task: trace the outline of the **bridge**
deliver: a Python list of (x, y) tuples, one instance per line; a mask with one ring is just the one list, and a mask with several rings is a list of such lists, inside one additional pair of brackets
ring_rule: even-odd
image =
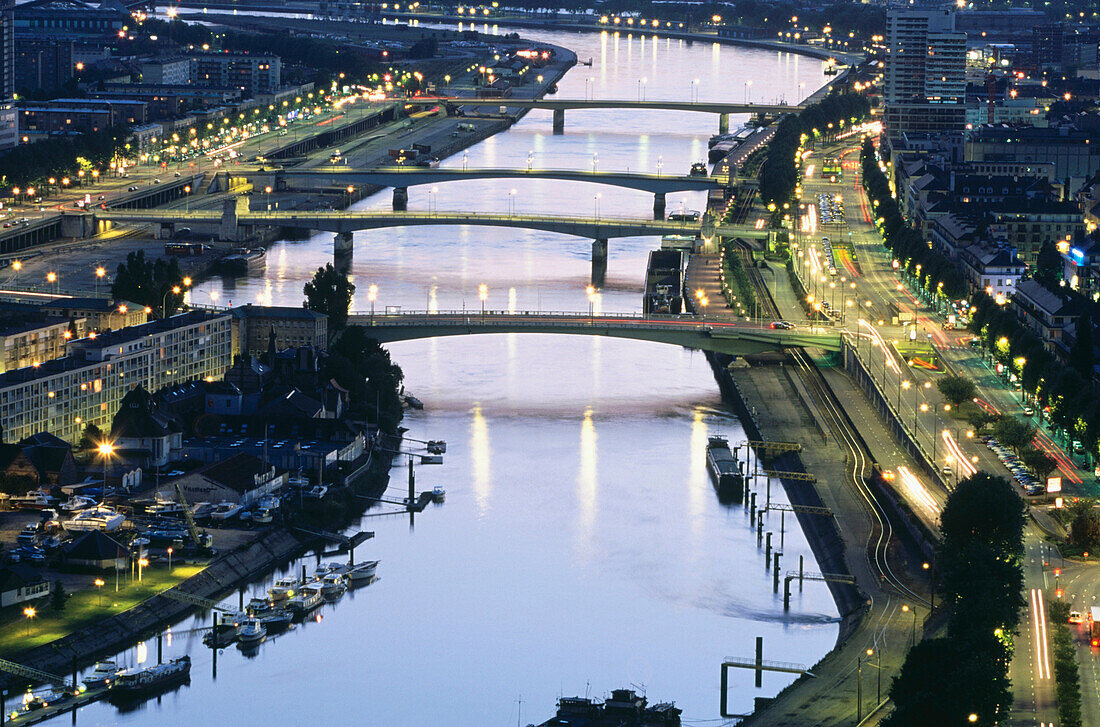
[(225, 200), (223, 210), (97, 210), (91, 213), (97, 223), (150, 224), (169, 229), (183, 226), (213, 228), (223, 240), (240, 240), (240, 227), (278, 227), (335, 232), (334, 256), (349, 256), (353, 249), (353, 231), (360, 230), (423, 225), (476, 225), (540, 230), (592, 239), (592, 276), (594, 285), (602, 285), (606, 272), (609, 239), (619, 237), (681, 235), (711, 237), (714, 223), (606, 217), (582, 217), (539, 215), (505, 215), (457, 212), (291, 211), (247, 211), (248, 197)]
[(521, 312), (469, 310), (462, 311), (418, 312), (376, 314), (357, 312), (350, 315), (349, 324), (364, 326), (370, 336), (384, 343), (447, 336), (498, 333), (541, 333), (601, 336), (655, 342), (732, 355), (748, 355), (790, 347), (815, 347), (838, 352), (841, 347), (841, 332), (824, 332), (819, 329), (771, 329), (760, 323), (739, 323), (696, 316), (644, 317), (640, 315), (572, 312)]
[(564, 131), (565, 110), (616, 109), (659, 110), (686, 111), (717, 114), (719, 118), (719, 133), (729, 132), (729, 114), (786, 113), (799, 113), (801, 107), (782, 104), (735, 103), (703, 101), (685, 102), (654, 100), (600, 99), (555, 99), (480, 98), (474, 99), (459, 97), (427, 97), (419, 96), (404, 100), (407, 105), (429, 106), (442, 104), (449, 112), (460, 107), (504, 107), (551, 110), (553, 114), (553, 131), (558, 134)]
[(407, 209), (408, 187), (469, 179), (546, 179), (593, 183), (634, 189), (654, 194), (654, 216), (664, 216), (667, 193), (685, 191), (706, 191), (721, 188), (722, 184), (718, 179), (704, 175), (690, 175), (686, 176), (603, 171), (552, 169), (460, 168), (388, 167), (367, 170), (355, 170), (345, 166), (335, 166), (331, 168), (256, 170), (245, 174), (256, 190), (286, 190), (299, 180), (307, 186), (348, 186), (373, 185), (393, 187), (393, 209), (400, 212)]

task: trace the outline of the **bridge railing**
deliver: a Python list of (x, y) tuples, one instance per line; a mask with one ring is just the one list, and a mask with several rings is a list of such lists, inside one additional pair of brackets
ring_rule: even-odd
[(555, 325), (586, 327), (594, 325), (622, 325), (664, 330), (691, 330), (701, 328), (722, 328), (759, 331), (770, 330), (769, 323), (761, 319), (746, 319), (742, 321), (732, 321), (727, 317), (685, 314), (687, 315), (648, 316), (638, 313), (607, 313), (576, 311), (525, 311), (465, 309), (461, 310), (443, 310), (388, 312), (353, 311), (349, 315), (358, 323), (376, 326), (471, 325), (498, 325), (532, 327)]
[(321, 218), (328, 219), (359, 219), (375, 217), (384, 218), (448, 218), (506, 222), (518, 220), (584, 224), (637, 226), (643, 225), (659, 229), (697, 231), (703, 221), (671, 220), (654, 220), (641, 217), (623, 217), (604, 215), (589, 217), (554, 215), (495, 214), (440, 210), (434, 211), (401, 211), (397, 212), (381, 210), (349, 211), (322, 210), (318, 211), (250, 211), (239, 216), (254, 219), (272, 219), (276, 220)]

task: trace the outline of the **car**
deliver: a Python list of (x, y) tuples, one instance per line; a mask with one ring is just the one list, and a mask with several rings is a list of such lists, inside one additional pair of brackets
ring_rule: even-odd
[(138, 187), (136, 186), (130, 186), (128, 189), (129, 192), (132, 192), (137, 191)]
[(152, 183), (154, 184), (158, 184), (162, 181), (158, 178), (154, 178)]
[(97, 201), (102, 201), (106, 199), (105, 195), (99, 195), (97, 199), (99, 200)]
[(944, 465), (941, 469), (941, 473), (949, 476), (955, 473), (952, 467)]
[(1068, 623), (1076, 624), (1080, 624), (1084, 622), (1084, 619), (1082, 613), (1078, 611), (1070, 611), (1068, 618)]
[(176, 171), (174, 175), (177, 179), (178, 178), (182, 176), (180, 172)]
[(1023, 412), (1025, 416), (1033, 416), (1034, 414), (1034, 410), (1030, 407), (1023, 407)]
[(794, 326), (791, 322), (787, 321), (780, 320), (771, 322), (770, 327), (771, 329), (790, 330), (794, 328)]

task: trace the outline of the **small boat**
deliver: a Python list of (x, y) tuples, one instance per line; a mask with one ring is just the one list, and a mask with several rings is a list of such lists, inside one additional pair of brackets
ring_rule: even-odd
[(95, 506), (96, 502), (93, 498), (77, 495), (73, 495), (65, 502), (60, 505), (60, 509), (64, 512), (75, 513)]
[(257, 507), (253, 513), (251, 519), (256, 524), (264, 525), (272, 523), (274, 519), (274, 511), (266, 508)]
[(25, 495), (12, 497), (9, 502), (11, 507), (24, 510), (42, 510), (51, 507), (53, 501), (44, 490), (40, 489), (28, 491)]
[(119, 513), (107, 506), (101, 505), (79, 512), (73, 519), (62, 523), (67, 532), (86, 532), (96, 530), (100, 530), (104, 532), (113, 532), (118, 530), (125, 520), (125, 515)]
[(296, 617), (302, 617), (322, 604), (324, 599), (321, 590), (321, 582), (314, 581), (302, 586), (296, 594), (287, 601), (287, 607)]
[(268, 613), (257, 617), (266, 629), (268, 634), (273, 634), (288, 628), (293, 619), (293, 614), (289, 611), (285, 609), (275, 609)]
[(288, 477), (288, 485), (290, 489), (304, 489), (309, 487), (310, 483), (308, 477), (302, 475), (300, 469), (297, 473)]
[(191, 508), (191, 514), (194, 519), (202, 519), (209, 518), (215, 509), (214, 505), (208, 502), (200, 502), (195, 504)]
[(439, 464), (443, 464), (443, 459), (442, 455), (434, 454), (426, 454), (420, 456), (420, 462), (422, 465)]
[(215, 507), (210, 516), (212, 520), (219, 521), (227, 521), (240, 513), (242, 506), (236, 503), (228, 502), (222, 502)]
[(107, 660), (96, 663), (91, 673), (82, 682), (83, 686), (88, 690), (110, 687), (121, 670), (115, 661), (111, 660)]
[(281, 504), (280, 499), (274, 495), (269, 494), (263, 496), (257, 501), (256, 506), (257, 510), (261, 508), (271, 510), (275, 510), (279, 508)]
[(328, 487), (323, 485), (316, 485), (308, 489), (303, 490), (302, 497), (309, 499), (314, 499), (319, 500), (324, 498), (328, 491)]
[(238, 641), (244, 644), (256, 643), (264, 639), (267, 633), (266, 627), (262, 622), (255, 618), (249, 618), (244, 621), (238, 629), (237, 634)]
[(69, 692), (65, 691), (51, 691), (33, 695), (24, 705), (23, 712), (34, 712), (51, 706), (60, 704), (71, 699), (73, 695)]
[(374, 577), (379, 561), (368, 561), (358, 564), (350, 563), (340, 569), (340, 574), (346, 577), (353, 584), (367, 581)]
[(434, 486), (432, 492), (432, 498), (433, 502), (440, 503), (444, 502), (446, 495), (445, 489), (441, 486)]
[(168, 662), (143, 669), (135, 668), (125, 670), (119, 673), (111, 689), (112, 696), (116, 695), (120, 697), (137, 696), (171, 684), (188, 681), (191, 661), (189, 656), (184, 656)]
[(341, 564), (335, 563), (328, 563), (324, 564), (319, 564), (315, 569), (313, 576), (314, 580), (322, 580), (327, 575), (334, 573), (338, 573), (341, 567)]
[(153, 504), (146, 507), (144, 512), (148, 515), (167, 516), (178, 515), (182, 515), (185, 509), (183, 505), (177, 502), (171, 501), (164, 501), (158, 500)]
[(407, 406), (412, 409), (421, 410), (424, 408), (423, 402), (416, 397), (408, 394), (404, 395), (404, 400)]
[(445, 441), (441, 440), (431, 440), (426, 443), (426, 448), (429, 453), (434, 454), (442, 454), (446, 453), (447, 445)]
[(321, 592), (324, 597), (329, 598), (335, 598), (344, 593), (347, 589), (347, 581), (344, 575), (336, 573), (330, 573), (322, 578)]
[(265, 598), (253, 597), (246, 606), (246, 612), (254, 616), (265, 614), (273, 610), (274, 608), (270, 600)]
[(237, 634), (240, 624), (248, 618), (247, 614), (237, 613), (217, 612), (213, 628), (204, 635), (203, 642), (208, 646), (216, 648), (230, 644), (237, 638)]
[(273, 586), (267, 591), (272, 602), (276, 603), (284, 601), (293, 596), (298, 586), (298, 581), (292, 577), (284, 577), (276, 580)]

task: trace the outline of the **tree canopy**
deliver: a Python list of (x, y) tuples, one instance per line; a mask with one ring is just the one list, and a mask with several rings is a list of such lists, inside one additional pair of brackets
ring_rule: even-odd
[(963, 376), (957, 375), (946, 375), (937, 381), (937, 387), (943, 397), (954, 406), (958, 407), (962, 403), (974, 399), (976, 388), (973, 381)]
[(355, 287), (348, 279), (347, 275), (335, 269), (332, 263), (318, 269), (311, 280), (304, 285), (304, 294), (306, 298), (304, 306), (308, 309), (328, 315), (328, 326), (330, 331), (337, 331), (345, 327)]
[(125, 300), (141, 304), (155, 310), (162, 310), (163, 315), (171, 315), (183, 304), (183, 292), (176, 293), (173, 289), (182, 284), (183, 276), (177, 258), (159, 258), (154, 261), (146, 259), (144, 249), (127, 254), (126, 262), (119, 265), (111, 289), (112, 296), (117, 300)]

